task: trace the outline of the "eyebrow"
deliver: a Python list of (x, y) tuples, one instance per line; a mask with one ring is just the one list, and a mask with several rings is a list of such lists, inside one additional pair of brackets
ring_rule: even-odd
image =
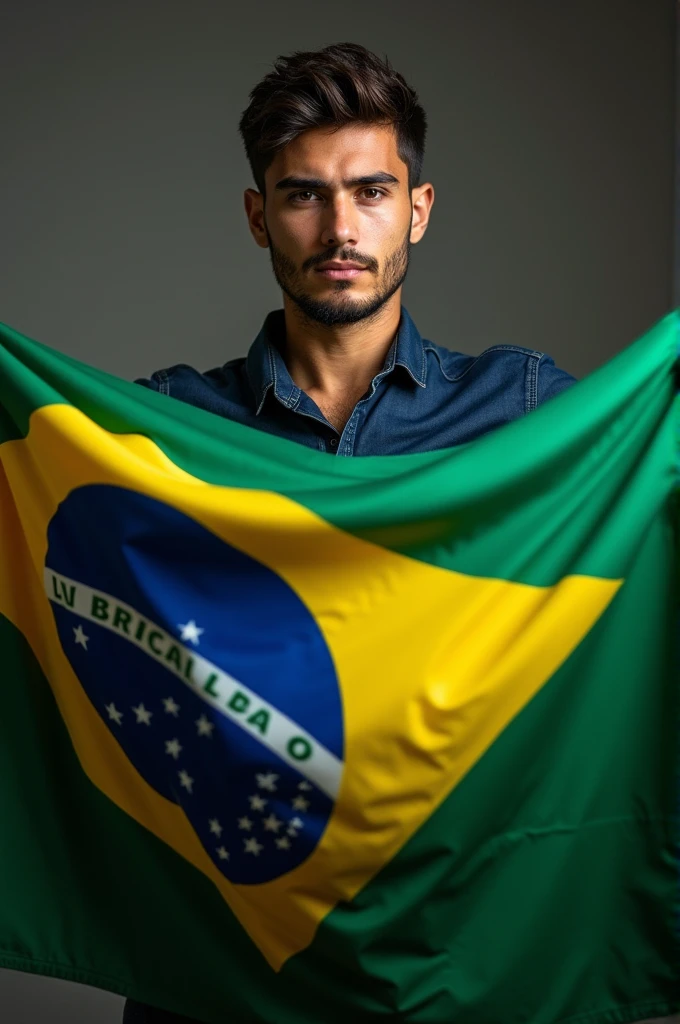
[[(293, 188), (311, 189), (330, 188), (330, 184), (322, 179), (289, 175), (275, 184), (275, 190), (285, 190)], [(354, 186), (379, 184), (399, 184), (399, 179), (385, 171), (376, 171), (369, 174), (350, 179), (343, 180), (342, 185), (349, 188)]]

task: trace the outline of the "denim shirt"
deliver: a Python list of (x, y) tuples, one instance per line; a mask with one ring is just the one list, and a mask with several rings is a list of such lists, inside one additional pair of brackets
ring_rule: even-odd
[(340, 456), (404, 454), (444, 448), (464, 443), (519, 417), (576, 382), (572, 375), (556, 367), (552, 358), (542, 352), (510, 344), (493, 345), (476, 357), (453, 351), (422, 338), (403, 304), (398, 330), (381, 369), (354, 408), (341, 433), (324, 416), (315, 402), (293, 382), (284, 362), (285, 324), (283, 308), (270, 311), (246, 356), (230, 360), (222, 366), (203, 372), (183, 363), (155, 371), (150, 378), (140, 378), (137, 383), (241, 423)]
[[(399, 328), (382, 368), (357, 404), (340, 434), (324, 416), (314, 401), (292, 381), (282, 355), (285, 333), (284, 309), (271, 310), (246, 355), (203, 373), (184, 363), (154, 372), (150, 378), (139, 378), (137, 383), (228, 418), (325, 452), (346, 456), (404, 454), (443, 448), (467, 442), (525, 414), (575, 382), (575, 377), (556, 367), (552, 358), (541, 352), (511, 344), (493, 345), (476, 357), (449, 350), (421, 337), (406, 308), (402, 304)], [(187, 1019), (128, 1000), (125, 1007), (124, 1024), (189, 1024)]]

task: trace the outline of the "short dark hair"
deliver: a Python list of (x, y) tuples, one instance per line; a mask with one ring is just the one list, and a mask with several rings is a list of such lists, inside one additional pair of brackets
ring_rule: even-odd
[(287, 56), (279, 56), (274, 62), (274, 71), (268, 73), (249, 93), (250, 103), (239, 119), (239, 129), (257, 188), (266, 197), (264, 176), (277, 152), (306, 130), (327, 126), (333, 130), (352, 124), (394, 126), (398, 155), (408, 168), (408, 192), (419, 184), (424, 156), (427, 119), (416, 93), (392, 67), (387, 57), (383, 60), (360, 44), (346, 42), (333, 44), (316, 51), (296, 51)]

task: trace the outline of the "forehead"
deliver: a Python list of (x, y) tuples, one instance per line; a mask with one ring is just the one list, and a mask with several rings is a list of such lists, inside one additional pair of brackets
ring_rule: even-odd
[(302, 133), (294, 140), (277, 153), (265, 175), (268, 185), (289, 174), (304, 175), (337, 181), (380, 168), (393, 174), (401, 179), (407, 177), (407, 168), (398, 156), (396, 146), (396, 133), (392, 126), (349, 125), (335, 131), (325, 128), (311, 129)]

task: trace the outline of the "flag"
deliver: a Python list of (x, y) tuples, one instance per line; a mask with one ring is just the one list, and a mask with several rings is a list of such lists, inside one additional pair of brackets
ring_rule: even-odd
[(611, 361), (528, 416), (465, 445), (418, 455), (341, 459), (265, 434), (106, 374), (2, 326), (0, 356), (0, 965), (83, 982), (210, 1023), (337, 1024), (398, 1020), (410, 1024), (484, 1024), (633, 1021), (680, 1008), (678, 913), (678, 441), (678, 312), (674, 310)]

